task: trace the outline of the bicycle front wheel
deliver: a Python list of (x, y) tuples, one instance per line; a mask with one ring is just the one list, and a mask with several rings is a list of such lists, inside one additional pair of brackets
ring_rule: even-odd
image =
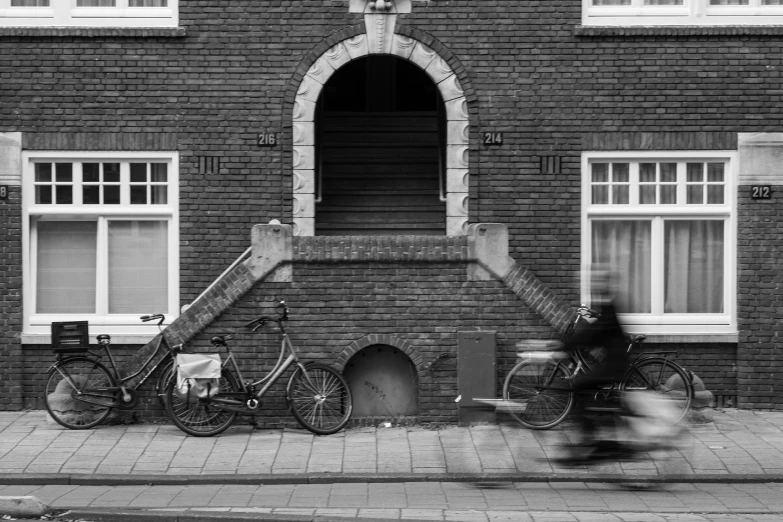
[(117, 405), (117, 386), (113, 377), (103, 365), (97, 361), (82, 357), (75, 357), (56, 364), (48, 371), (44, 391), (45, 405), (52, 418), (61, 425), (70, 429), (89, 429), (103, 422), (109, 415), (113, 407)]
[(302, 426), (315, 434), (324, 435), (332, 434), (343, 428), (349, 422), (352, 412), (352, 396), (347, 383), (339, 372), (328, 366), (320, 364), (308, 364), (304, 373), (301, 367), (297, 367), (289, 381), (287, 391), (287, 396), (293, 415)]
[(202, 398), (187, 396), (183, 398), (176, 391), (176, 369), (167, 387), (166, 398), (166, 405), (170, 418), (179, 429), (192, 436), (213, 436), (221, 433), (234, 423), (238, 412), (224, 410), (218, 401), (222, 398), (230, 398), (235, 399), (242, 390), (237, 379), (230, 371), (223, 369), (220, 381), (220, 390), (214, 397)]
[(549, 429), (561, 423), (572, 409), (574, 402), (574, 393), (570, 390), (569, 371), (566, 367), (551, 360), (528, 359), (520, 362), (509, 372), (503, 386), (503, 399), (512, 403), (509, 412), (520, 424), (531, 429)]
[(621, 385), (621, 391), (649, 391), (666, 400), (671, 408), (670, 422), (674, 424), (679, 423), (688, 413), (693, 397), (693, 390), (690, 379), (684, 369), (675, 362), (660, 357), (651, 357), (637, 362), (626, 375)]

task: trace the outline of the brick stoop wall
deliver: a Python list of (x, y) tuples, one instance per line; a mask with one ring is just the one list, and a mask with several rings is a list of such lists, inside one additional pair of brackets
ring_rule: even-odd
[[(290, 225), (256, 225), (252, 232), (253, 253), (248, 260), (236, 266), (162, 332), (169, 344), (188, 343), (188, 350), (210, 350), (207, 340), (212, 334), (235, 330), (264, 312), (259, 306), (271, 306), (278, 297), (284, 297), (292, 306), (292, 317), (310, 317), (312, 325), (291, 322), (291, 336), (296, 345), (296, 328), (310, 332), (301, 353), (307, 359), (317, 358), (342, 370), (353, 355), (374, 344), (395, 346), (408, 355), (419, 373), (422, 419), (437, 420), (445, 413), (456, 392), (456, 337), (461, 329), (486, 329), (498, 331), (499, 359), (498, 383), (515, 358), (515, 342), (522, 338), (555, 338), (575, 312), (533, 275), (508, 256), (508, 234), (503, 224), (472, 225), (468, 236), (293, 237)], [(258, 345), (251, 337), (233, 347), (239, 353), (251, 354), (273, 365), (275, 353), (259, 354)], [(128, 366), (140, 365), (153, 352), (157, 337), (129, 359)], [(254, 372), (263, 365), (257, 360), (247, 368), (249, 378), (261, 377)], [(357, 295), (351, 292), (351, 280), (364, 289)], [(324, 345), (308, 345), (310, 339), (320, 338)], [(277, 343), (273, 336), (265, 339), (264, 346)], [(335, 298), (339, 303), (336, 307), (323, 305)], [(428, 384), (427, 379), (437, 373), (440, 377)], [(438, 407), (423, 406), (434, 400)], [(328, 325), (318, 324), (326, 316)], [(346, 316), (341, 318), (340, 307), (344, 308)], [(485, 312), (498, 306), (497, 313)], [(409, 308), (418, 310), (411, 317)]]

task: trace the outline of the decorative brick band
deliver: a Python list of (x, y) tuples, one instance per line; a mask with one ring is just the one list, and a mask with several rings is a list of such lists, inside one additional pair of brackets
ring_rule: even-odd
[(568, 324), (573, 320), (575, 310), (564, 302), (536, 277), (532, 272), (515, 262), (513, 266), (501, 280), (516, 296), (525, 302), (528, 306), (551, 324), (558, 331), (563, 332)]
[(778, 25), (772, 26), (742, 26), (732, 25), (730, 26), (656, 26), (623, 27), (609, 26), (578, 26), (573, 29), (573, 35), (579, 37), (604, 37), (609, 36), (618, 37), (671, 37), (694, 36), (718, 37), (768, 36), (777, 37), (783, 35), (783, 26)]
[(338, 357), (334, 366), (342, 372), (350, 358), (361, 350), (370, 346), (377, 345), (387, 345), (392, 346), (404, 352), (411, 360), (418, 373), (424, 369), (422, 356), (409, 341), (390, 335), (382, 334), (370, 334), (359, 339), (353, 342), (342, 351)]
[(161, 28), (129, 28), (107, 27), (6, 27), (0, 29), (0, 37), (108, 37), (166, 37), (181, 38), (187, 36), (187, 29), (183, 27)]
[(582, 138), (582, 150), (610, 150), (614, 151), (633, 150), (736, 150), (738, 145), (738, 137), (736, 132), (613, 132), (609, 133), (587, 133)]
[(24, 132), (22, 140), (22, 149), (27, 150), (67, 150), (90, 151), (108, 150), (117, 151), (167, 151), (178, 150), (178, 135), (173, 133), (80, 133), (32, 133)]
[(293, 262), (330, 262), (335, 263), (370, 262), (468, 262), (468, 251), (466, 236), (355, 236), (347, 237), (301, 236), (293, 238)]

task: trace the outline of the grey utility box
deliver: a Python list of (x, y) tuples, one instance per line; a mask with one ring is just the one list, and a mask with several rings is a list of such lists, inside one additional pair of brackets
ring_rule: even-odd
[(496, 423), (496, 415), (495, 410), (473, 400), (475, 398), (496, 398), (496, 344), (494, 331), (467, 331), (458, 333), (458, 392), (460, 396), (458, 420), (461, 426), (481, 422)]

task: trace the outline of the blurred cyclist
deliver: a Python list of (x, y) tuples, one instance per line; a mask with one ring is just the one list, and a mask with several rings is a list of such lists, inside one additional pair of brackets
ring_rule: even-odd
[(573, 350), (578, 346), (584, 347), (584, 352), (589, 355), (590, 370), (578, 372), (574, 377), (572, 382), (576, 401), (573, 410), (573, 416), (580, 429), (582, 440), (570, 448), (570, 455), (560, 460), (564, 464), (576, 464), (597, 457), (604, 457), (621, 453), (623, 449), (619, 444), (608, 441), (597, 441), (599, 427), (594, 415), (589, 410), (597, 390), (598, 386), (620, 382), (630, 366), (627, 353), (628, 341), (618, 320), (614, 302), (614, 292), (610, 272), (602, 267), (595, 267), (591, 273), (591, 281), (592, 307), (601, 314), (596, 320), (577, 331), (569, 338), (564, 341), (566, 350)]

